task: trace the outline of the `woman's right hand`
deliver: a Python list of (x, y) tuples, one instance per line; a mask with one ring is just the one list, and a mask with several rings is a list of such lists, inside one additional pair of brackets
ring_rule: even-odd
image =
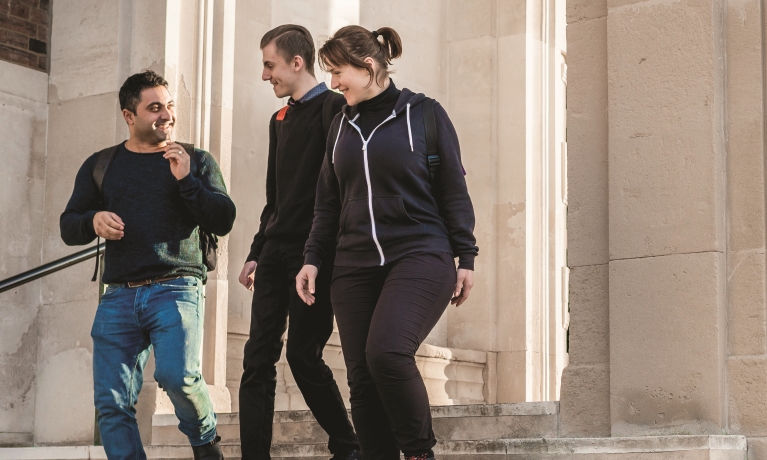
[(312, 265), (304, 265), (296, 278), (296, 289), (299, 296), (307, 305), (313, 305), (315, 302), (315, 282), (318, 272), (318, 268)]

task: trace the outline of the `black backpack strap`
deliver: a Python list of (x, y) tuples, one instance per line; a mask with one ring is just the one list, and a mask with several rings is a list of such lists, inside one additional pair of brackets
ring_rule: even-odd
[(105, 149), (99, 152), (92, 174), (93, 179), (99, 193), (101, 196), (103, 189), (103, 181), (107, 171), (113, 160), (119, 148), (123, 144), (119, 144)]
[[(100, 207), (104, 207), (103, 194), (103, 182), (108, 169), (114, 159), (119, 148), (123, 144), (119, 144), (114, 146), (106, 148), (99, 152), (92, 174), (92, 177), (98, 191)], [(97, 234), (97, 242), (96, 246), (97, 250), (95, 267), (93, 276), (91, 281), (95, 282), (98, 278), (100, 253), (100, 238)]]
[(423, 104), (423, 118), (425, 133), (427, 152), (427, 165), (429, 170), (430, 182), (432, 185), (432, 194), (440, 211), (442, 207), (441, 190), (438, 181), (441, 160), (438, 148), (437, 130), (435, 112), (435, 99), (427, 98)]
[(427, 150), (427, 159), (431, 182), (434, 183), (438, 173), (441, 162), (438, 150), (437, 130), (435, 112), (435, 99), (427, 98), (424, 102), (423, 113), (423, 117)]

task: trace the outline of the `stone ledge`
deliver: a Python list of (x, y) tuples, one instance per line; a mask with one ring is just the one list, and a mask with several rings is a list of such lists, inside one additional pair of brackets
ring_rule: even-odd
[[(464, 458), (489, 455), (518, 455), (522, 454), (531, 459), (562, 455), (569, 457), (582, 455), (585, 460), (589, 455), (601, 454), (616, 455), (627, 454), (627, 459), (636, 458), (634, 454), (651, 453), (696, 452), (746, 452), (747, 444), (745, 436), (662, 436), (656, 437), (616, 438), (522, 439), (511, 439), (487, 441), (456, 441), (439, 443), (435, 448), (435, 453), (439, 456), (460, 456)], [(106, 458), (103, 447), (95, 446), (74, 446), (70, 447), (0, 448), (0, 460), (102, 460)], [(272, 458), (327, 458), (329, 454), (325, 444), (279, 444), (272, 447)], [(145, 446), (147, 457), (152, 460), (191, 459), (191, 449), (187, 446)], [(240, 457), (240, 447), (235, 445), (224, 445), (223, 450), (226, 458), (233, 460)]]
[[(558, 415), (559, 402), (531, 402), (529, 403), (481, 404), (471, 405), (441, 406), (431, 406), (432, 418), (482, 417), (489, 416), (531, 416)], [(276, 411), (274, 417), (274, 423), (309, 422), (316, 421), (311, 412), (307, 410), (300, 411)], [(179, 422), (174, 414), (154, 414), (153, 419), (153, 426), (177, 426)], [(239, 424), (239, 413), (217, 414), (219, 424)]]

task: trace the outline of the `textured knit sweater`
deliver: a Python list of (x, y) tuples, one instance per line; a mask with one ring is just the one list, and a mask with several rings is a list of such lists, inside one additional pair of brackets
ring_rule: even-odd
[(171, 173), (169, 161), (162, 156), (164, 152), (150, 153), (133, 153), (122, 144), (103, 179), (103, 207), (92, 175), (98, 154), (91, 155), (81, 167), (76, 177), (73, 194), (60, 218), (61, 237), (67, 245), (85, 245), (97, 238), (93, 226), (93, 217), (100, 210), (111, 211), (121, 218), (125, 226), (123, 239), (106, 241), (103, 282), (109, 284), (172, 276), (194, 276), (202, 279), (206, 278), (199, 238), (199, 225), (215, 235), (225, 235), (231, 230), (235, 217), (235, 205), (229, 197), (218, 165), (208, 152), (195, 149), (197, 171), (178, 181)]

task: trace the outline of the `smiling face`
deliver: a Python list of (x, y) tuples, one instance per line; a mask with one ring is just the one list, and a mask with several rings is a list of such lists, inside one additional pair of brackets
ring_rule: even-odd
[(279, 98), (287, 97), (293, 94), (299, 84), (301, 76), (301, 71), (303, 67), (303, 60), (297, 56), (290, 62), (286, 62), (285, 58), (278, 52), (275, 42), (273, 41), (262, 49), (263, 63), (262, 80), (267, 81), (272, 84), (275, 95)]
[[(372, 98), (381, 93), (383, 88), (379, 87), (375, 81), (371, 82), (370, 74), (367, 69), (346, 65), (335, 67), (326, 63), (326, 69), (331, 75), (331, 87), (342, 92), (349, 106), (353, 106), (359, 103)], [(374, 72), (378, 71), (376, 63), (370, 58), (366, 58), (365, 61), (373, 66)]]
[(122, 110), (124, 117), (129, 126), (131, 136), (142, 142), (153, 145), (159, 145), (171, 140), (172, 132), (176, 121), (175, 106), (168, 89), (163, 85), (150, 88), (146, 88), (141, 91), (141, 100), (136, 106), (136, 114), (127, 109)]

